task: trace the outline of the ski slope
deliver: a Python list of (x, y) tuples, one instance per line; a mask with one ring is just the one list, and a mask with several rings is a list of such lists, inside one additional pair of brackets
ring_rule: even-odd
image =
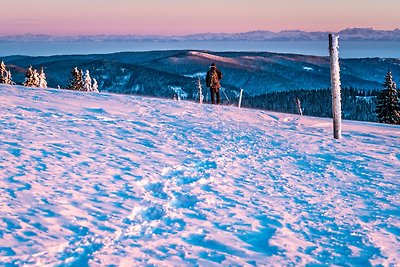
[(343, 137), (340, 141), (332, 139), (331, 120), (223, 106), (202, 105), (191, 102), (107, 94), (99, 94), (51, 89), (46, 90), (0, 85), (0, 266), (336, 266), (398, 266), (400, 262), (400, 127), (380, 124), (345, 121), (343, 125)]

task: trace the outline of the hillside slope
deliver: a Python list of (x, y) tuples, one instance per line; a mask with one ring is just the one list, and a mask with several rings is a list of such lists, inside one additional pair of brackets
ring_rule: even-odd
[(344, 121), (342, 141), (332, 139), (331, 120), (222, 106), (202, 105), (190, 102), (107, 94), (94, 94), (51, 89), (39, 90), (15, 86), (0, 86), (0, 266), (104, 266), (113, 264), (120, 266), (287, 266), (313, 264), (348, 266), (364, 266), (373, 265), (394, 266), (400, 262), (399, 244), (400, 210), (400, 127), (379, 124)]
[[(14, 79), (18, 84), (23, 82), (26, 70), (31, 65), (38, 70), (44, 66), (50, 88), (60, 85), (62, 89), (67, 86), (71, 69), (77, 67), (90, 70), (91, 76), (99, 81), (100, 90), (108, 92), (154, 96), (161, 96), (170, 98), (174, 92), (173, 88), (179, 88), (186, 94), (189, 99), (194, 99), (197, 91), (197, 81), (199, 76), (205, 89), (205, 82), (204, 77), (211, 63), (215, 62), (224, 74), (222, 84), (230, 98), (237, 99), (237, 94), (242, 87), (246, 95), (252, 96), (271, 92), (301, 89), (321, 89), (330, 87), (330, 68), (328, 57), (323, 57), (288, 54), (280, 54), (264, 52), (231, 52), (189, 51), (174, 51), (131, 52), (99, 55), (73, 55), (42, 57), (30, 57), (14, 56), (2, 58), (10, 68)], [(396, 82), (400, 74), (400, 59), (365, 58), (367, 59), (341, 59), (341, 81), (343, 87), (353, 87), (359, 89), (381, 89), (383, 80), (388, 70), (392, 70)]]

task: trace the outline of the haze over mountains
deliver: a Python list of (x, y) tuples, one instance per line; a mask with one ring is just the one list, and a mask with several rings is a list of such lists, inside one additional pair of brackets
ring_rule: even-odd
[[(206, 33), (177, 36), (147, 35), (91, 35), (69, 36), (55, 36), (44, 34), (32, 34), (16, 35), (0, 36), (0, 42), (23, 42), (46, 41), (50, 42), (67, 41), (74, 42), (91, 41), (96, 42), (103, 41), (245, 41), (243, 40), (252, 41), (325, 41), (329, 33), (333, 33), (327, 31), (309, 32), (298, 30), (288, 30), (277, 32), (260, 30), (240, 33)], [(336, 33), (340, 35), (341, 40), (350, 41), (358, 41), (362, 40), (377, 41), (400, 41), (400, 29), (388, 30), (375, 30), (372, 28), (347, 28)]]

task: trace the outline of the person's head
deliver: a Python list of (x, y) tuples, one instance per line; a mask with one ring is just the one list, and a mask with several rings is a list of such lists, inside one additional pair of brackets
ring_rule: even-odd
[(214, 63), (213, 62), (210, 66), (210, 68), (216, 68), (216, 64)]

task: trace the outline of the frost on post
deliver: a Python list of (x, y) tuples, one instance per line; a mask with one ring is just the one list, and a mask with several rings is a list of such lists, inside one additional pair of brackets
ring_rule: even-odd
[(240, 89), (240, 91), (238, 105), (239, 109), (241, 106), (242, 99), (243, 93), (243, 89)]
[(331, 76), (332, 103), (333, 112), (333, 123), (334, 139), (341, 139), (341, 127), (342, 129), (341, 120), (341, 98), (340, 85), (341, 87), (340, 78), (339, 53), (338, 48), (339, 47), (338, 42), (339, 36), (335, 35), (329, 34), (329, 50), (330, 54)]
[(204, 99), (202, 92), (202, 88), (200, 78), (199, 76), (198, 81), (198, 91), (199, 103), (202, 104), (203, 102), (203, 97)]
[(301, 106), (301, 104), (300, 100), (297, 96), (295, 99), (297, 110), (299, 115), (302, 116), (303, 114)]

